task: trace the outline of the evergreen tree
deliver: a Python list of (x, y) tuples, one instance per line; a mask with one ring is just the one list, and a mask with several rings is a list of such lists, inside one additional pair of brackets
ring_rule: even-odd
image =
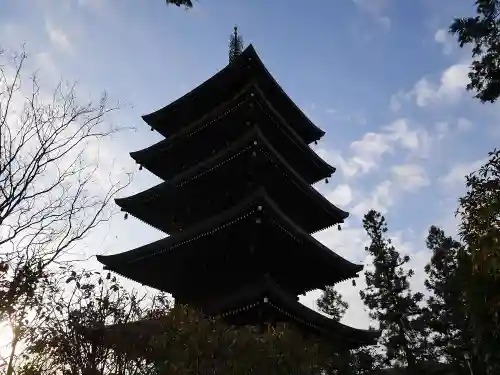
[[(346, 374), (353, 375), (361, 375), (370, 374), (377, 368), (380, 358), (371, 347), (363, 347), (355, 350), (339, 352), (331, 358), (326, 370), (326, 374), (337, 374), (342, 375)], [(348, 303), (342, 299), (342, 295), (332, 286), (327, 286), (320, 297), (316, 302), (318, 309), (335, 320), (340, 321), (344, 315), (348, 307)]]
[(350, 375), (372, 375), (376, 370), (380, 369), (380, 365), (382, 361), (382, 357), (380, 353), (378, 353), (374, 347), (366, 346), (368, 347), (362, 347), (353, 351), (352, 352), (350, 358)]
[(500, 293), (500, 230), (500, 150), (495, 150), (489, 154), (489, 160), (477, 171), (466, 177), (467, 192), (460, 200), (460, 210), (462, 221), (460, 227), (460, 236), (470, 255), (470, 261), (469, 268), (470, 276), (464, 286), (466, 293), (466, 305), (474, 333), (474, 348), (487, 367), (487, 374), (500, 374)]
[[(436, 358), (443, 358), (455, 368), (457, 372), (461, 370), (468, 371), (469, 363), (475, 369), (479, 372), (480, 361), (475, 358), (473, 348), (471, 347), (472, 337), (470, 333), (470, 323), (465, 308), (465, 298), (464, 287), (468, 277), (468, 269), (466, 263), (469, 257), (462, 244), (445, 235), (444, 231), (432, 225), (427, 238), (427, 247), (432, 251), (431, 262), (425, 266), (426, 277), (425, 286), (432, 294), (427, 300), (427, 305), (424, 320), (432, 333), (431, 342)], [(468, 364), (464, 358), (471, 358)]]
[(316, 302), (318, 309), (324, 313), (328, 315), (335, 320), (340, 321), (344, 315), (348, 307), (348, 303), (342, 299), (341, 294), (335, 290), (333, 286), (327, 286), (323, 292), (321, 296)]
[(413, 273), (412, 269), (408, 271), (402, 268), (410, 260), (409, 256), (401, 257), (392, 244), (390, 239), (386, 238), (387, 226), (384, 216), (372, 209), (364, 216), (363, 225), (372, 242), (366, 249), (373, 258), (373, 263), (375, 268), (373, 272), (365, 271), (367, 288), (359, 293), (366, 306), (370, 309), (370, 317), (378, 321), (382, 331), (381, 344), (385, 345), (386, 353), (385, 364), (406, 365), (410, 373), (416, 373), (417, 361), (423, 357), (422, 346), (419, 342), (422, 338), (412, 324), (421, 316), (421, 309), (418, 304), (424, 298), (421, 293), (413, 294), (410, 290), (409, 280)]

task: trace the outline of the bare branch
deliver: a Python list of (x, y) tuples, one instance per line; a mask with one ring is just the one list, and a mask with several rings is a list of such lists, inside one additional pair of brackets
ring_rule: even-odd
[[(109, 205), (115, 194), (125, 188), (131, 182), (131, 175), (124, 172), (119, 176), (112, 174), (116, 169), (110, 169), (99, 163), (99, 156), (92, 152), (116, 133), (126, 129), (114, 127), (108, 123), (110, 115), (120, 107), (110, 106), (105, 92), (96, 104), (79, 101), (74, 84), (59, 83), (50, 94), (40, 87), (36, 73), (27, 78), (23, 72), (27, 56), (24, 51), (10, 59), (0, 52), (0, 321), (7, 320), (15, 333), (9, 358), (1, 358), (0, 369), (6, 368), (6, 374), (13, 375), (19, 352), (15, 347), (26, 342), (30, 334), (45, 324), (48, 315), (57, 313), (41, 309), (48, 298), (58, 290), (59, 286), (46, 284), (48, 275), (53, 278), (52, 268), (98, 225), (109, 220), (117, 211)], [(84, 344), (80, 350), (87, 350)], [(40, 362), (40, 369), (46, 365)]]

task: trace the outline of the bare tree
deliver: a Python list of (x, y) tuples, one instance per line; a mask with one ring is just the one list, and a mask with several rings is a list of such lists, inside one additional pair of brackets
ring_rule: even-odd
[[(107, 95), (103, 93), (97, 105), (90, 102), (81, 103), (76, 95), (75, 86), (61, 82), (50, 93), (41, 88), (36, 73), (28, 77), (24, 72), (27, 58), (24, 52), (9, 58), (4, 50), (0, 53), (0, 321), (28, 314), (32, 309), (37, 288), (49, 265), (61, 259), (62, 254), (67, 254), (99, 224), (110, 219), (115, 212), (109, 204), (113, 196), (130, 183), (130, 175), (123, 181), (119, 181), (99, 168), (99, 159), (96, 147), (104, 139), (111, 136), (121, 129), (108, 125), (107, 118), (119, 106), (108, 106)], [(15, 337), (21, 326), (21, 321), (17, 320), (11, 326)]]
[(101, 222), (108, 220), (113, 211), (107, 206), (113, 196), (127, 185), (109, 179), (109, 185), (104, 188), (97, 155), (92, 155), (92, 143), (109, 136), (120, 130), (106, 124), (105, 117), (118, 107), (108, 107), (106, 94), (102, 95), (99, 104), (95, 105), (91, 103), (79, 104), (75, 91), (75, 86), (60, 83), (50, 95), (41, 90), (36, 74), (30, 77), (27, 91), (23, 78), (23, 67), (27, 57), (24, 52), (7, 61), (7, 65), (0, 65), (0, 250), (4, 263), (17, 258), (17, 264), (28, 264), (42, 269), (67, 252)]
[(84, 271), (77, 272), (68, 270), (65, 274), (66, 283), (60, 283), (54, 278), (57, 292), (46, 296), (44, 305), (38, 314), (43, 318), (43, 323), (32, 327), (26, 350), (26, 359), (21, 358), (18, 362), (17, 370), (18, 374), (41, 374), (104, 375), (115, 374), (142, 375), (150, 373), (153, 365), (142, 359), (132, 359), (111, 349), (90, 342), (83, 337), (81, 326), (100, 326), (107, 324), (125, 323), (147, 317), (154, 311), (163, 314), (169, 309), (169, 301), (160, 295), (150, 298), (145, 294), (141, 294), (136, 291), (126, 291), (110, 273), (106, 277), (98, 272)]

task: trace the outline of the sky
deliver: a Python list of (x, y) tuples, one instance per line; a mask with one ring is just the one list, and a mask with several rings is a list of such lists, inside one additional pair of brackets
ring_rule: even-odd
[[(240, 0), (228, 1), (200, 0), (191, 11), (167, 5), (161, 0), (140, 1), (124, 0), (0, 0), (0, 46), (11, 51), (23, 48), (30, 54), (27, 69), (37, 70), (45, 87), (52, 87), (61, 79), (78, 82), (78, 92), (85, 98), (97, 98), (104, 89), (112, 102), (120, 101), (122, 108), (112, 116), (112, 122), (136, 129), (121, 133), (100, 146), (101, 174), (134, 172), (134, 181), (121, 196), (127, 196), (159, 183), (147, 170), (138, 171), (128, 153), (148, 146), (162, 139), (156, 132), (152, 132), (139, 117), (170, 103), (226, 66), (229, 36), (237, 23), (246, 45), (252, 43), (268, 69), (292, 99), (327, 134), (314, 149), (337, 169), (329, 184), (319, 183), (314, 186), (335, 204), (351, 213), (341, 232), (335, 229), (317, 233), (317, 238), (342, 256), (369, 269), (371, 261), (364, 250), (368, 242), (361, 225), (362, 216), (371, 208), (382, 212), (388, 221), (391, 236), (400, 253), (411, 255), (410, 266), (416, 270), (411, 284), (415, 291), (423, 291), (424, 267), (431, 257), (424, 243), (430, 225), (442, 226), (448, 234), (455, 234), (457, 200), (464, 190), (464, 176), (482, 163), (491, 149), (500, 144), (499, 105), (481, 104), (464, 90), (470, 58), (469, 51), (460, 49), (446, 30), (453, 18), (473, 14), (473, 0), (358, 0), (324, 1), (313, 6), (299, 0)], [(84, 267), (101, 268), (93, 255), (119, 253), (161, 238), (165, 235), (130, 216), (126, 222), (120, 214), (98, 229), (74, 250), (74, 257), (90, 260), (80, 262)], [(355, 287), (348, 281), (337, 286), (350, 306), (342, 322), (358, 328), (367, 328), (371, 321), (359, 298), (359, 289), (365, 287), (362, 274)], [(312, 292), (300, 300), (312, 308), (319, 292)]]

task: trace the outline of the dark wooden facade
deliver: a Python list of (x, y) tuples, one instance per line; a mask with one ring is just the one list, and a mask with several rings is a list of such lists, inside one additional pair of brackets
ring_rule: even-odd
[(349, 262), (321, 244), (310, 235), (315, 232), (344, 222), (348, 214), (331, 203), (310, 185), (331, 176), (336, 170), (319, 157), (308, 145), (325, 135), (297, 107), (284, 92), (263, 65), (253, 47), (249, 46), (241, 55), (216, 75), (173, 103), (143, 118), (152, 128), (166, 137), (162, 142), (130, 154), (139, 164), (164, 180), (161, 184), (130, 197), (115, 200), (122, 210), (170, 235), (164, 239), (120, 254), (97, 257), (107, 269), (141, 283), (172, 294), (177, 301), (197, 308), (209, 316), (221, 316), (231, 324), (292, 323), (303, 331), (331, 338), (351, 347), (372, 343), (378, 336), (377, 332), (351, 328), (318, 314), (298, 302), (298, 295), (354, 277), (364, 268)]

